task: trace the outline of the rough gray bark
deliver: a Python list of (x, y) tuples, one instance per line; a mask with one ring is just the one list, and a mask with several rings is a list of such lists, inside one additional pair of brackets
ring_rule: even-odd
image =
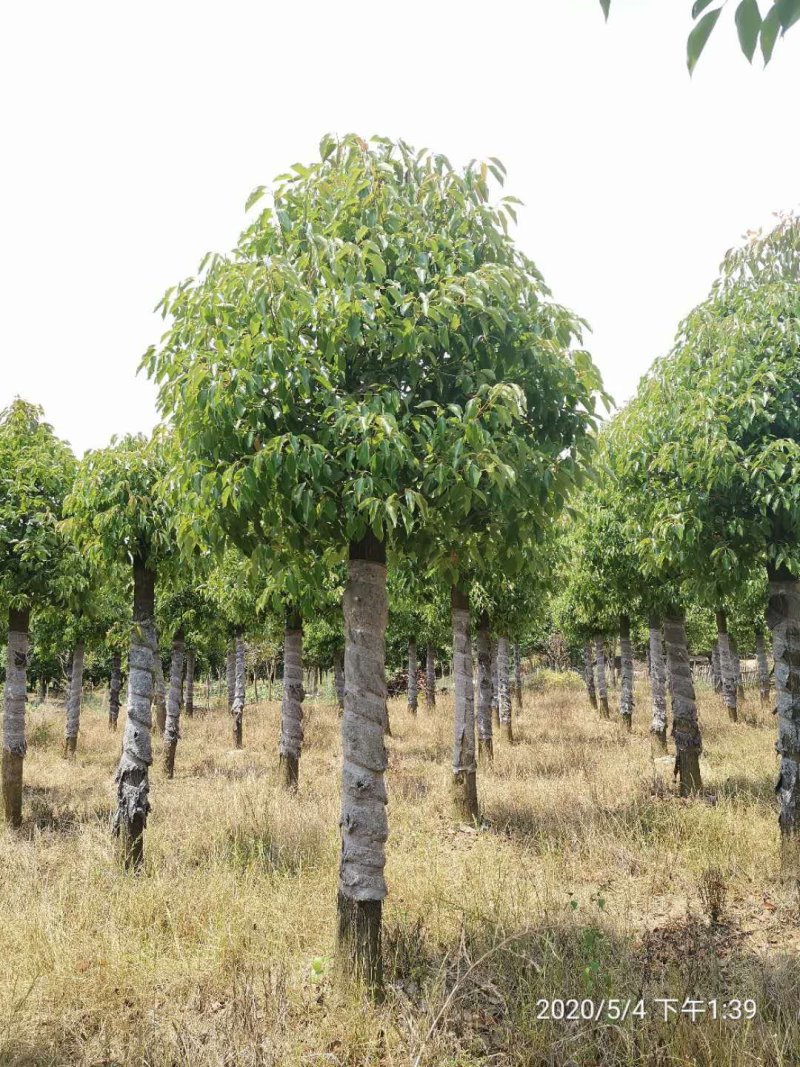
[(489, 763), (493, 758), (493, 731), (491, 702), (492, 698), (492, 651), (488, 617), (483, 613), (478, 620), (477, 639), (477, 714), (478, 758), (480, 762)]
[(229, 713), (233, 713), (233, 706), (235, 694), (236, 678), (236, 656), (235, 641), (231, 641), (226, 653), (226, 675), (228, 706)]
[(468, 597), (455, 587), (451, 591), (451, 606), (453, 637), (454, 697), (453, 793), (454, 812), (460, 821), (475, 822), (479, 817), (476, 776), (474, 704), (472, 655), (470, 636), (470, 614)]
[(303, 738), (303, 701), (305, 694), (303, 684), (303, 643), (302, 620), (299, 614), (288, 610), (284, 638), (284, 664), (279, 755), (279, 777), (284, 788), (292, 791), (297, 789), (299, 781), (299, 767)]
[(385, 546), (370, 533), (361, 542), (351, 543), (343, 607), (345, 631), (345, 704), (342, 722), (341, 853), (339, 875), (337, 956), (340, 972), (346, 980), (362, 982), (378, 994), (382, 985), (381, 930), (382, 903), (387, 891), (384, 875), (385, 845), (388, 836), (387, 799), (384, 778), (387, 762), (384, 738), (386, 694), (385, 671), (385, 635), (388, 613)]
[(503, 735), (509, 742), (513, 742), (512, 711), (512, 703), (509, 674), (509, 642), (507, 637), (499, 637), (497, 641), (497, 675), (498, 697), (498, 713)]
[(115, 652), (112, 657), (112, 665), (109, 686), (109, 729), (116, 730), (117, 728), (120, 706), (120, 695), (122, 683), (121, 674), (121, 655)]
[(770, 675), (765, 637), (763, 633), (760, 632), (756, 634), (756, 648), (758, 671), (760, 697), (762, 704), (768, 704), (770, 699)]
[(631, 728), (634, 700), (633, 654), (630, 633), (630, 621), (628, 616), (622, 615), (620, 619), (621, 682), (620, 703), (620, 714), (623, 725), (629, 732)]
[(591, 642), (587, 641), (584, 645), (584, 678), (588, 696), (592, 707), (596, 709), (598, 705), (594, 676), (594, 659), (592, 651)]
[(163, 735), (166, 727), (167, 704), (166, 687), (160, 651), (157, 646), (154, 662), (154, 681), (153, 700), (155, 716), (155, 724), (159, 734)]
[[(491, 642), (492, 671), (491, 676), (492, 683), (491, 706), (492, 715), (494, 724), (499, 727), (499, 696), (497, 672), (497, 642), (493, 639)], [(453, 669), (455, 672), (455, 664)]]
[(7, 824), (12, 827), (20, 827), (22, 815), (22, 791), (23, 765), (27, 747), (25, 735), (25, 706), (27, 698), (27, 671), (29, 640), (29, 612), (10, 610), (6, 658), (6, 671), (4, 691), (3, 746), (2, 778), (5, 816)]
[(137, 869), (143, 861), (143, 837), (149, 806), (149, 768), (152, 762), (151, 732), (152, 726), (151, 710), (154, 684), (154, 665), (158, 655), (154, 614), (155, 574), (140, 563), (135, 563), (134, 571), (133, 623), (130, 642), (127, 712), (121, 756), (116, 775), (118, 806), (114, 822), (114, 831), (120, 840), (121, 859), (126, 868)]
[(334, 683), (338, 707), (342, 713), (344, 707), (345, 686), (344, 665), (344, 657), (343, 653), (337, 653), (334, 659)]
[(523, 698), (522, 666), (520, 649), (518, 644), (514, 644), (512, 650), (514, 673), (514, 695), (518, 711), (522, 709)]
[(435, 650), (432, 644), (428, 643), (426, 649), (426, 705), (428, 709), (434, 708), (436, 703), (436, 684), (435, 661)]
[(666, 673), (662, 633), (659, 619), (651, 617), (649, 626), (650, 672), (651, 685), (652, 715), (650, 731), (652, 747), (655, 753), (665, 753), (667, 749), (667, 710)]
[(734, 679), (739, 705), (745, 702), (745, 693), (742, 676), (741, 663), (738, 647), (736, 640), (731, 635), (730, 640), (730, 648)]
[(417, 714), (418, 708), (418, 657), (416, 641), (410, 640), (408, 644), (408, 673), (407, 698), (408, 710), (413, 714)]
[(728, 631), (726, 613), (722, 610), (717, 610), (716, 615), (720, 661), (720, 666), (723, 688), (723, 699), (730, 720), (735, 723), (738, 719), (737, 700), (737, 690), (735, 676), (735, 672)]
[(64, 757), (69, 758), (75, 755), (80, 724), (80, 718), (82, 698), (85, 651), (84, 642), (78, 642), (74, 647), (72, 659), (72, 667), (66, 707)]
[(233, 723), (233, 744), (235, 749), (241, 749), (243, 745), (243, 717), (245, 701), (245, 683), (246, 679), (245, 666), (245, 643), (242, 634), (237, 632), (234, 643), (234, 685), (231, 712)]
[(715, 693), (721, 693), (723, 688), (720, 658), (719, 644), (717, 640), (714, 644), (711, 657), (711, 670), (713, 682), (713, 688)]
[(616, 666), (616, 640), (606, 645), (605, 650), (611, 684), (613, 688), (617, 688), (618, 682)]
[(192, 649), (188, 649), (186, 655), (186, 667), (185, 674), (186, 684), (185, 713), (187, 717), (191, 718), (194, 714), (194, 690), (196, 666), (196, 652)]
[(609, 719), (610, 715), (606, 675), (606, 660), (604, 644), (601, 634), (595, 638), (596, 673), (597, 675), (597, 687), (600, 715), (602, 719)]
[(782, 858), (784, 866), (790, 873), (797, 874), (800, 855), (800, 582), (783, 570), (770, 573), (767, 621), (772, 635), (778, 728), (777, 751), (780, 757), (780, 769), (776, 790), (780, 806), (779, 822), (782, 841)]
[(180, 737), (180, 718), (185, 646), (183, 629), (179, 627), (174, 636), (172, 644), (172, 651), (170, 669), (170, 679), (164, 735), (164, 767), (167, 779), (171, 779), (174, 775), (174, 766), (177, 744)]
[(687, 647), (684, 615), (675, 611), (664, 620), (664, 636), (671, 681), (673, 720), (672, 735), (676, 745), (676, 759), (675, 770), (680, 782), (680, 793), (685, 796), (702, 789), (699, 760), (702, 749), (701, 737), (698, 724), (696, 702)]

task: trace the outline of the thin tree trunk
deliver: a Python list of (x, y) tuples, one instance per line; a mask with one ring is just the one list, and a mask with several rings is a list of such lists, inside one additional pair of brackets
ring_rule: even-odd
[(233, 713), (236, 683), (236, 652), (235, 639), (230, 642), (226, 655), (226, 677), (227, 689), (228, 709), (229, 713)]
[(155, 573), (137, 561), (134, 566), (133, 619), (129, 659), (127, 713), (122, 745), (122, 752), (116, 775), (118, 806), (114, 822), (114, 831), (120, 840), (120, 856), (126, 869), (138, 869), (143, 862), (144, 848), (143, 836), (149, 809), (149, 767), (152, 762), (151, 731), (152, 727), (151, 708), (153, 696), (155, 660), (159, 656), (154, 617)]
[(83, 642), (78, 642), (73, 650), (72, 667), (68, 697), (65, 724), (64, 758), (70, 758), (75, 756), (80, 723), (80, 718), (82, 698), (85, 649)]
[(470, 636), (470, 614), (468, 597), (454, 586), (451, 593), (453, 641), (454, 691), (453, 799), (455, 815), (462, 822), (477, 822), (479, 815), (476, 775), (474, 703), (472, 656)]
[(713, 646), (711, 658), (711, 668), (713, 684), (714, 693), (722, 693), (723, 687), (720, 658), (719, 643), (717, 640)]
[(29, 646), (29, 610), (18, 611), (11, 609), (9, 613), (4, 694), (3, 745), (2, 779), (5, 816), (8, 825), (15, 828), (21, 826), (23, 765), (27, 747), (25, 735), (25, 706), (27, 698), (27, 670)]
[(180, 723), (181, 695), (185, 646), (183, 630), (180, 626), (173, 637), (170, 670), (170, 682), (164, 736), (164, 768), (167, 779), (172, 779), (174, 775), (174, 767), (177, 744), (180, 737)]
[(497, 662), (497, 641), (491, 640), (492, 673), (491, 674), (492, 687), (491, 700), (491, 707), (493, 722), (499, 729), (500, 724), (499, 715), (498, 663)]
[(700, 790), (702, 786), (699, 763), (702, 746), (697, 717), (696, 699), (692, 679), (685, 632), (685, 620), (683, 614), (674, 613), (664, 619), (664, 630), (666, 653), (670, 672), (673, 709), (673, 722), (672, 733), (676, 746), (676, 775), (680, 780), (680, 794), (685, 796)]
[(497, 670), (498, 692), (498, 713), (503, 735), (509, 742), (513, 744), (512, 709), (512, 702), (509, 673), (509, 642), (507, 637), (499, 637), (497, 641)]
[(778, 729), (777, 751), (780, 757), (780, 769), (776, 790), (780, 806), (779, 823), (781, 834), (783, 868), (789, 874), (797, 876), (800, 857), (800, 581), (783, 569), (769, 574), (769, 597), (767, 613), (767, 623), (772, 634)]
[(115, 731), (117, 728), (120, 706), (120, 695), (122, 683), (121, 674), (121, 657), (120, 653), (114, 653), (112, 657), (112, 665), (109, 686), (109, 729)]
[(38, 682), (37, 703), (41, 705), (46, 701), (47, 695), (47, 684), (45, 678), (40, 678)]
[(518, 644), (514, 644), (512, 648), (514, 672), (514, 695), (518, 711), (522, 711), (523, 699), (522, 665), (520, 649)]
[(155, 723), (159, 734), (163, 736), (166, 725), (166, 687), (160, 651), (157, 647), (154, 663), (154, 693), (153, 697), (155, 712)]
[(482, 763), (490, 763), (493, 759), (493, 731), (491, 702), (492, 696), (492, 651), (488, 616), (483, 612), (478, 620), (477, 639), (477, 712), (478, 760)]
[(610, 642), (606, 648), (606, 652), (609, 674), (612, 687), (616, 689), (618, 684), (616, 665), (616, 639), (612, 642)]
[(610, 719), (610, 714), (606, 675), (606, 659), (603, 639), (599, 634), (595, 639), (596, 670), (597, 676), (597, 687), (600, 715), (604, 719)]
[(418, 654), (416, 641), (410, 640), (408, 644), (408, 669), (407, 702), (409, 712), (416, 715), (418, 710)]
[(433, 709), (436, 704), (436, 684), (435, 661), (435, 647), (429, 642), (426, 648), (426, 705), (428, 709)]
[(194, 694), (196, 663), (196, 654), (194, 649), (188, 649), (186, 655), (186, 690), (185, 713), (188, 718), (192, 718), (194, 714)]
[(257, 669), (254, 667), (252, 674), (253, 682), (254, 696), (254, 700), (257, 705), (259, 701), (257, 682)]
[(762, 704), (768, 704), (770, 699), (770, 676), (765, 636), (760, 632), (756, 634), (756, 647), (758, 670), (760, 697)]
[(630, 634), (630, 618), (626, 615), (620, 615), (621, 684), (620, 703), (620, 713), (623, 725), (627, 731), (631, 730), (634, 699), (633, 656)]
[(303, 684), (303, 643), (302, 618), (295, 610), (287, 610), (284, 639), (284, 665), (279, 756), (279, 775), (282, 786), (291, 791), (297, 790), (299, 781), (299, 767), (303, 738), (303, 701), (305, 694)]
[(598, 705), (594, 676), (594, 659), (592, 649), (591, 642), (587, 641), (584, 645), (584, 678), (588, 696), (591, 706), (596, 709)]
[(652, 706), (652, 715), (650, 731), (651, 737), (651, 744), (654, 754), (662, 754), (667, 752), (667, 705), (665, 660), (660, 622), (659, 618), (651, 617), (649, 625), (649, 648)]
[(245, 643), (241, 633), (237, 633), (234, 642), (234, 687), (231, 711), (233, 722), (233, 744), (235, 749), (241, 749), (243, 745), (243, 717), (245, 701)]
[(733, 722), (738, 720), (737, 703), (737, 691), (734, 667), (727, 625), (726, 611), (718, 610), (716, 614), (720, 660), (720, 665), (723, 687), (723, 699), (728, 712), (729, 719)]
[(344, 708), (345, 688), (344, 661), (344, 657), (343, 653), (336, 653), (334, 659), (334, 684), (338, 708), (341, 716)]
[(737, 699), (740, 704), (745, 703), (745, 694), (742, 676), (741, 663), (738, 647), (736, 640), (731, 636), (729, 639), (734, 680), (736, 688)]
[(337, 961), (342, 978), (364, 984), (375, 995), (380, 995), (383, 980), (381, 938), (382, 902), (388, 892), (384, 878), (385, 844), (388, 834), (384, 774), (387, 763), (384, 735), (386, 695), (385, 670), (385, 633), (388, 614), (385, 546), (370, 533), (362, 541), (350, 544), (347, 582), (343, 599), (345, 634), (345, 704), (342, 723), (341, 851), (338, 900)]

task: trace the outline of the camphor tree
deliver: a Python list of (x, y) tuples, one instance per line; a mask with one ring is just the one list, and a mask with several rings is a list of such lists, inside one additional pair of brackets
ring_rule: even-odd
[[(544, 302), (545, 291), (534, 266), (517, 251), (506, 231), (516, 201), (490, 202), (489, 176), (504, 177), (496, 161), (456, 171), (445, 158), (389, 141), (323, 138), (320, 159), (279, 178), (270, 205), (259, 212), (230, 255), (207, 258), (199, 275), (166, 294), (163, 306), (172, 323), (162, 342), (145, 356), (145, 365), (160, 384), (160, 408), (172, 418), (183, 456), (182, 478), (187, 509), (181, 536), (199, 541), (213, 526), (268, 570), (276, 552), (331, 551), (349, 559), (344, 601), (345, 677), (338, 958), (342, 971), (378, 988), (381, 980), (380, 934), (387, 830), (384, 737), (387, 550), (407, 552), (426, 562), (450, 558), (459, 546), (455, 531), (478, 510), (512, 541), (532, 518), (553, 507), (576, 465), (591, 422), (597, 375), (587, 354), (567, 351), (579, 328), (573, 316)], [(470, 672), (462, 655), (458, 675), (460, 693)], [(448, 535), (438, 542), (432, 531), (445, 529)], [(454, 581), (460, 568), (449, 560)]]
[(0, 605), (9, 614), (4, 695), (2, 779), (5, 819), (13, 828), (21, 824), (23, 767), (26, 752), (25, 713), (31, 608), (61, 599), (70, 590), (73, 577), (70, 567), (63, 564), (70, 551), (59, 527), (64, 499), (74, 475), (75, 461), (69, 446), (57, 438), (38, 407), (17, 398), (0, 416)]
[(120, 760), (116, 774), (118, 804), (113, 828), (120, 841), (120, 854), (124, 866), (135, 869), (143, 863), (143, 837), (149, 805), (149, 767), (152, 762), (151, 713), (155, 656), (157, 652), (155, 624), (155, 592), (157, 576), (175, 560), (176, 551), (171, 509), (160, 488), (166, 473), (163, 442), (158, 437), (148, 440), (142, 436), (125, 436), (104, 449), (88, 452), (80, 463), (71, 492), (65, 504), (65, 528), (97, 568), (127, 565), (133, 571), (133, 621), (130, 638), (127, 715)]
[[(665, 386), (669, 387), (676, 445), (671, 436), (655, 458), (663, 470), (679, 472), (680, 481), (658, 494), (652, 518), (662, 539), (671, 514), (684, 542), (701, 550), (716, 572), (748, 577), (757, 564), (765, 564), (769, 581), (768, 622), (773, 638), (778, 724), (780, 822), (786, 865), (796, 867), (800, 825), (800, 484), (797, 477), (800, 445), (800, 379), (797, 372), (800, 347), (800, 219), (788, 214), (766, 235), (753, 236), (743, 247), (727, 254), (711, 295), (683, 324), (674, 355), (660, 370)], [(692, 510), (699, 499), (706, 505), (696, 515)]]

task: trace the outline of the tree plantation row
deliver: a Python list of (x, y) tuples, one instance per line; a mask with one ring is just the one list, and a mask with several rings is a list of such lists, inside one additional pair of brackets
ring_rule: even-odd
[[(518, 200), (502, 193), (505, 172), (498, 159), (455, 169), (445, 157), (383, 139), (323, 138), (318, 160), (292, 169), (249, 197), (247, 225), (230, 254), (206, 256), (197, 274), (168, 291), (161, 304), (167, 332), (144, 356), (143, 367), (157, 385), (163, 424), (151, 438), (125, 437), (77, 461), (33, 405), (19, 400), (3, 414), (0, 426), (0, 598), (9, 613), (2, 770), (6, 818), (13, 827), (22, 817), (26, 692), (34, 677), (48, 679), (57, 650), (72, 649), (65, 750), (75, 751), (85, 646), (107, 655), (112, 720), (119, 705), (121, 664), (127, 663), (127, 696), (114, 825), (125, 867), (141, 866), (150, 798), (153, 703), (162, 717), (167, 772), (177, 760), (183, 676), (189, 713), (194, 676), (227, 664), (234, 746), (244, 743), (245, 640), (282, 664), (281, 780), (295, 788), (303, 740), (304, 663), (335, 672), (342, 698), (341, 850), (338, 893), (338, 961), (342, 974), (379, 989), (386, 838), (387, 625), (391, 606), (390, 667), (407, 654), (408, 705), (416, 712), (420, 653), (425, 650), (424, 690), (434, 700), (436, 659), (452, 655), (453, 703), (452, 794), (458, 820), (479, 820), (478, 753), (492, 759), (492, 691), (508, 739), (519, 660), (548, 634), (561, 633), (606, 714), (604, 640), (621, 639), (621, 723), (634, 715), (632, 639), (649, 647), (655, 746), (665, 748), (667, 678), (680, 792), (699, 791), (701, 740), (687, 641), (687, 624), (697, 651), (715, 647), (726, 705), (736, 721), (737, 689), (731, 629), (765, 668), (767, 639), (773, 646), (778, 731), (780, 824), (786, 864), (796, 863), (800, 777), (800, 481), (797, 464), (800, 224), (793, 215), (726, 256), (709, 297), (680, 324), (674, 350), (653, 365), (628, 406), (602, 425), (598, 408), (611, 405), (582, 339), (583, 320), (554, 301), (539, 271), (510, 236)], [(163, 682), (159, 640), (171, 643), (169, 684)]]

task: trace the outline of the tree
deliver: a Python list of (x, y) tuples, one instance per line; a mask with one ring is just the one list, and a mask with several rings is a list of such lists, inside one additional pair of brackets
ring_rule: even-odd
[[(504, 178), (497, 161), (456, 171), (445, 158), (389, 141), (323, 138), (319, 159), (284, 176), (231, 255), (208, 258), (199, 275), (166, 294), (162, 309), (173, 321), (162, 342), (145, 356), (145, 365), (159, 383), (159, 404), (173, 421), (183, 457), (184, 538), (201, 541), (208, 527), (269, 568), (276, 552), (331, 551), (349, 560), (344, 598), (345, 680), (338, 955), (343, 971), (378, 987), (381, 980), (380, 930), (387, 835), (384, 732), (387, 550), (407, 552), (426, 562), (449, 561), (450, 580), (471, 560), (454, 531), (480, 512), (482, 529), (489, 514), (510, 538), (558, 501), (580, 459), (599, 381), (587, 353), (567, 351), (580, 326), (570, 314), (549, 304), (536, 267), (518, 252), (506, 230), (516, 201), (490, 202), (489, 177)], [(457, 707), (468, 672), (466, 645), (457, 663)], [(464, 773), (475, 775), (467, 753)], [(460, 625), (460, 648), (469, 637)]]
[(21, 824), (23, 765), (26, 752), (25, 713), (31, 608), (56, 600), (70, 589), (74, 577), (67, 559), (70, 550), (60, 530), (64, 499), (74, 475), (75, 461), (69, 446), (56, 437), (51, 426), (43, 421), (42, 409), (17, 398), (0, 416), (0, 604), (8, 613), (8, 629), (3, 728), (3, 795), (6, 821), (15, 828)]
[[(761, 9), (765, 5), (757, 0), (738, 0), (734, 17), (741, 50), (750, 63), (759, 45), (765, 66), (769, 63), (779, 36), (783, 37), (800, 17), (800, 0), (766, 0), (766, 13), (762, 16)], [(716, 0), (692, 0), (691, 17), (696, 22), (687, 40), (687, 63), (689, 71), (693, 71), (716, 25), (727, 0), (721, 0), (716, 7), (708, 10)], [(611, 0), (599, 0), (606, 20), (609, 16)]]
[(149, 768), (152, 762), (151, 717), (155, 657), (158, 653), (155, 624), (155, 596), (157, 575), (175, 558), (176, 551), (171, 508), (161, 489), (167, 471), (162, 440), (155, 438), (149, 441), (141, 435), (114, 440), (108, 448), (87, 453), (81, 462), (65, 507), (67, 530), (96, 566), (109, 567), (127, 564), (133, 571), (133, 618), (130, 638), (127, 716), (120, 760), (116, 774), (117, 806), (113, 832), (119, 837), (121, 858), (125, 867), (136, 869), (143, 863), (144, 845), (143, 837), (149, 808)]

